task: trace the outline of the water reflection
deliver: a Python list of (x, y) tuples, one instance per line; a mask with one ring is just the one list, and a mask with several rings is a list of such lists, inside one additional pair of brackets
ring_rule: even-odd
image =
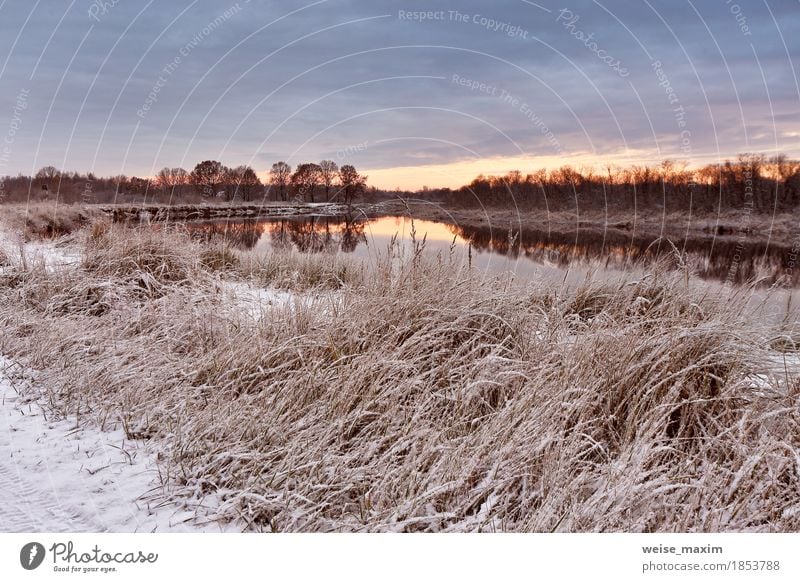
[(800, 270), (790, 268), (791, 248), (778, 245), (707, 237), (676, 241), (677, 249), (668, 240), (638, 236), (634, 238), (619, 231), (594, 232), (586, 229), (570, 233), (547, 232), (530, 229), (511, 232), (489, 227), (470, 227), (426, 221), (412, 221), (406, 217), (385, 217), (374, 219), (347, 217), (304, 217), (293, 218), (209, 221), (186, 223), (193, 236), (206, 240), (224, 240), (243, 249), (262, 247), (274, 249), (293, 249), (303, 252), (344, 252), (369, 256), (369, 248), (385, 248), (395, 235), (400, 243), (408, 242), (414, 228), (417, 241), (425, 236), (428, 249), (447, 250), (453, 242), (458, 249), (472, 248), (473, 265), (492, 270), (513, 269), (523, 276), (537, 272), (536, 265), (563, 270), (590, 266), (623, 271), (638, 263), (648, 263), (660, 257), (668, 257), (676, 265), (683, 260), (703, 279), (740, 284), (760, 278), (766, 286), (780, 281), (785, 286), (800, 287)]
[(766, 286), (778, 283), (793, 287), (800, 287), (800, 270), (790, 268), (792, 252), (790, 247), (760, 242), (744, 243), (734, 239), (689, 238), (673, 243), (665, 239), (639, 236), (635, 238), (616, 231), (599, 232), (587, 230), (570, 233), (545, 232), (530, 230), (504, 235), (496, 229), (453, 226), (453, 232), (470, 243), (478, 250), (517, 257), (521, 255), (539, 264), (552, 264), (561, 267), (601, 263), (605, 268), (623, 270), (638, 262), (650, 263), (660, 257), (668, 257), (675, 266), (681, 261), (688, 264), (699, 277), (724, 283), (742, 284), (758, 279)]
[(340, 251), (349, 253), (355, 251), (359, 244), (367, 242), (365, 232), (366, 222), (344, 217), (304, 217), (270, 220), (257, 219), (237, 220), (200, 221), (185, 223), (193, 237), (204, 241), (223, 240), (241, 249), (253, 249), (260, 243), (267, 243), (270, 248), (281, 250), (295, 249), (302, 252), (327, 252)]

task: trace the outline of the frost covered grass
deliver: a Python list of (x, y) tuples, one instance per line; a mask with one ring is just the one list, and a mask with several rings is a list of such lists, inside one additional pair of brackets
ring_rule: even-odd
[(304, 253), (293, 249), (280, 252), (246, 254), (240, 262), (241, 272), (263, 285), (281, 289), (302, 290), (339, 289), (343, 287), (362, 284), (369, 275), (369, 271), (363, 263), (348, 255), (331, 253)]
[[(128, 438), (151, 439), (163, 448), (161, 468), (172, 496), (198, 503), (213, 495), (220, 520), (239, 518), (256, 531), (800, 531), (800, 381), (793, 371), (769, 372), (773, 332), (747, 312), (745, 294), (701, 295), (687, 287), (685, 275), (658, 269), (636, 282), (588, 282), (576, 290), (486, 277), (446, 257), (429, 257), (418, 244), (410, 257), (398, 256), (393, 248), (370, 269), (337, 255), (277, 253), (261, 258), (191, 241), (183, 232), (97, 228), (81, 232), (82, 263), (58, 272), (19, 263), (0, 272), (0, 350), (41, 371), (41, 389), (55, 411), (108, 430), (123, 429)], [(277, 301), (254, 319), (225, 296), (230, 281), (302, 291), (293, 301)]]
[(52, 238), (67, 235), (78, 230), (101, 216), (102, 212), (89, 205), (78, 205), (60, 204), (53, 202), (38, 202), (29, 204), (10, 204), (2, 205), (2, 213), (0, 217), (0, 226), (7, 231), (13, 232), (29, 240), (33, 239)]

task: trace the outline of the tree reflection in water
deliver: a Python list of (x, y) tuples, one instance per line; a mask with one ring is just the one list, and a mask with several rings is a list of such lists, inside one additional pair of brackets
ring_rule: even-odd
[(253, 249), (261, 239), (267, 240), (271, 248), (281, 250), (295, 250), (312, 253), (341, 251), (348, 253), (354, 252), (360, 243), (366, 243), (365, 227), (367, 222), (349, 217), (304, 217), (273, 220), (254, 219), (244, 220), (200, 221), (185, 224), (193, 238), (207, 242), (214, 241), (222, 241), (244, 250)]
[[(525, 257), (534, 263), (562, 268), (584, 265), (598, 265), (620, 270), (642, 263), (647, 264), (659, 258), (672, 258), (677, 265), (678, 257), (675, 248), (668, 240), (630, 235), (619, 230), (595, 231), (584, 229), (570, 234), (527, 229), (512, 231), (486, 227), (471, 227), (415, 221), (418, 237), (428, 229), (455, 236), (457, 245), (465, 247), (471, 244), (473, 250), (513, 258)], [(337, 252), (352, 253), (368, 241), (365, 228), (378, 232), (402, 230), (405, 217), (386, 217), (372, 220), (342, 216), (338, 217), (297, 217), (267, 220), (263, 219), (209, 221), (185, 223), (191, 234), (201, 240), (223, 240), (241, 249), (252, 249), (260, 242), (278, 250), (295, 250), (308, 253)], [(780, 284), (795, 287), (800, 286), (800, 269), (791, 269), (792, 250), (784, 246), (760, 242), (752, 243), (729, 237), (702, 237), (674, 242), (681, 257), (700, 278), (739, 284), (761, 279), (763, 285)]]
[(762, 285), (772, 285), (779, 282), (785, 286), (800, 287), (800, 270), (791, 268), (791, 248), (774, 244), (742, 242), (736, 239), (704, 237), (671, 242), (665, 239), (641, 237), (634, 238), (617, 231), (602, 232), (582, 230), (578, 234), (523, 230), (512, 235), (487, 227), (465, 227), (452, 225), (451, 231), (472, 245), (475, 250), (500, 254), (517, 258), (521, 254), (538, 264), (548, 264), (564, 268), (578, 264), (603, 264), (606, 268), (625, 269), (637, 263), (650, 263), (659, 258), (672, 258), (677, 265), (678, 252), (700, 278), (741, 284), (762, 278)]

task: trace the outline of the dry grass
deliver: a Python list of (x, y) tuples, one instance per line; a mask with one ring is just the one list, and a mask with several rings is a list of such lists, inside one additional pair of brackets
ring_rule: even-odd
[(100, 218), (102, 213), (90, 205), (71, 205), (41, 202), (24, 205), (2, 205), (2, 215), (0, 215), (0, 225), (5, 231), (19, 234), (26, 240), (46, 238), (55, 238), (69, 234)]
[[(23, 358), (41, 372), (42, 388), (54, 409), (107, 427), (122, 424), (132, 438), (158, 438), (164, 449), (163, 472), (175, 495), (199, 503), (210, 494), (220, 500), (219, 518), (242, 518), (252, 529), (297, 531), (800, 531), (800, 383), (796, 377), (765, 375), (769, 333), (744, 315), (743, 299), (699, 296), (686, 288), (683, 275), (658, 271), (636, 283), (590, 283), (575, 291), (484, 278), (443, 258), (388, 256), (369, 272), (334, 255), (277, 254), (258, 260), (246, 256), (227, 262), (229, 250), (203, 248), (180, 233), (111, 230), (86, 238), (81, 268), (54, 272), (28, 265), (4, 274), (0, 304), (1, 352)], [(289, 305), (276, 306), (254, 321), (221, 296), (218, 277), (235, 273), (292, 289), (318, 289)]]
[(93, 226), (85, 242), (81, 267), (86, 272), (105, 281), (133, 282), (151, 297), (163, 296), (175, 286), (189, 286), (202, 283), (203, 271), (200, 267), (207, 250), (192, 242), (186, 235), (163, 228), (147, 228), (131, 229), (124, 227), (109, 228)]
[(202, 266), (206, 269), (212, 271), (227, 271), (234, 270), (240, 266), (241, 261), (236, 249), (227, 243), (223, 243), (206, 244), (200, 254), (200, 261)]
[(348, 255), (333, 253), (304, 253), (294, 250), (262, 254), (246, 254), (241, 263), (241, 272), (262, 285), (280, 289), (287, 289), (298, 291), (313, 289), (339, 289), (347, 285), (356, 285), (362, 283), (368, 276), (366, 267), (359, 261)]

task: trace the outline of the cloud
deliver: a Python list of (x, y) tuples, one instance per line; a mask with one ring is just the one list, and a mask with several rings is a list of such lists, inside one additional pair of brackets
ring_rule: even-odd
[[(9, 58), (0, 78), (0, 111), (10, 118), (19, 89), (30, 90), (29, 104), (7, 165), (7, 173), (27, 172), (46, 164), (99, 173), (151, 174), (163, 165), (191, 167), (198, 159), (219, 158), (229, 164), (250, 163), (262, 171), (278, 159), (298, 161), (334, 158), (350, 147), (349, 159), (367, 169), (465, 162), (476, 157), (521, 156), (539, 157), (586, 152), (601, 156), (630, 150), (632, 159), (646, 147), (655, 156), (713, 158), (751, 149), (776, 147), (763, 137), (777, 134), (778, 149), (800, 156), (793, 134), (800, 91), (791, 57), (799, 53), (800, 17), (796, 2), (769, 0), (764, 5), (656, 0), (641, 3), (578, 0), (567, 3), (507, 1), (377, 2), (332, 0), (306, 3), (187, 0), (145, 3), (76, 1), (71, 8), (11, 0), (0, 9), (0, 44)], [(685, 130), (691, 135), (691, 152), (680, 149)], [(453, 81), (454, 75), (475, 82), (468, 86)]]

